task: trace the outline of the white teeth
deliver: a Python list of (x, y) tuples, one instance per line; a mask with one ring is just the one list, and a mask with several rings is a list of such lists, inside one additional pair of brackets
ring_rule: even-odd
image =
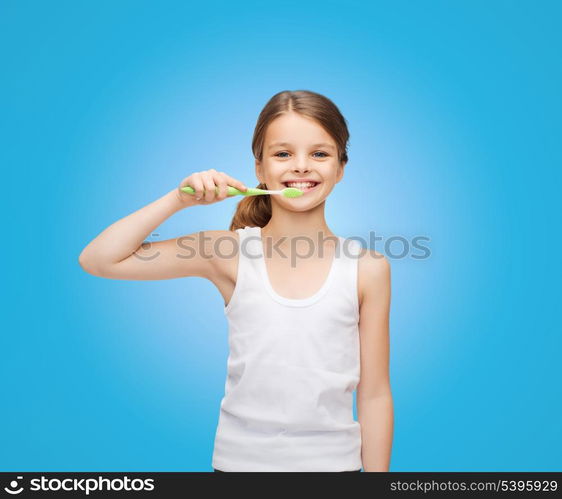
[(301, 188), (305, 188), (312, 187), (316, 185), (316, 183), (296, 183), (290, 182), (286, 184), (286, 185), (290, 187)]

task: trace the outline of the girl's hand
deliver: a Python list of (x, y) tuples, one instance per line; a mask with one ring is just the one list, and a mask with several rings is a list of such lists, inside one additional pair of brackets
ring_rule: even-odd
[[(248, 188), (240, 181), (230, 176), (223, 172), (219, 172), (213, 169), (194, 173), (182, 180), (177, 190), (178, 197), (182, 203), (187, 206), (198, 205), (209, 205), (223, 200), (227, 197), (227, 189), (229, 185), (245, 192)], [(182, 192), (181, 187), (191, 186), (196, 191), (192, 194)], [(214, 190), (218, 186), (218, 193)]]

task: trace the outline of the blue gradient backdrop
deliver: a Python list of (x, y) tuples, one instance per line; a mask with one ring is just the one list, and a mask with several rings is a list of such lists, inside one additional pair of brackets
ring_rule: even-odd
[[(269, 97), (284, 89), (311, 89), (332, 98), (349, 122), (351, 138), (346, 176), (327, 200), (327, 221), (338, 235), (368, 239), (369, 230), (384, 238), (429, 236), (430, 258), (391, 258), (393, 289), (391, 320), (391, 371), (395, 410), (395, 433), (391, 471), (550, 471), (562, 469), (560, 294), (561, 66), (560, 3), (552, 1), (302, 2), (187, 2), (91, 1), (24, 2), (3, 0), (0, 5), (3, 207), (3, 309), (1, 381), (2, 392), (0, 470), (210, 471), (213, 442), (226, 375), (227, 327), (221, 294), (206, 279), (190, 278), (148, 282), (106, 280), (89, 275), (78, 266), (78, 253), (106, 226), (164, 195), (192, 172), (215, 167), (256, 186), (250, 143), (257, 116)], [(167, 239), (205, 229), (227, 229), (238, 199), (179, 212), (160, 226), (150, 240)], [(373, 248), (388, 253), (381, 242)]]

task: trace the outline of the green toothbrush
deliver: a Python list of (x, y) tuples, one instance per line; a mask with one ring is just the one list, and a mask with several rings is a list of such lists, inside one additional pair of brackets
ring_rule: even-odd
[[(230, 196), (238, 195), (249, 196), (253, 196), (267, 194), (278, 194), (288, 198), (296, 198), (301, 196), (305, 193), (303, 191), (297, 188), (285, 188), (281, 190), (267, 190), (256, 188), (249, 188), (245, 191), (241, 191), (235, 187), (229, 186), (228, 187), (227, 195)], [(180, 190), (189, 194), (194, 194), (195, 190), (190, 186), (184, 186)], [(214, 189), (218, 194), (218, 186)]]

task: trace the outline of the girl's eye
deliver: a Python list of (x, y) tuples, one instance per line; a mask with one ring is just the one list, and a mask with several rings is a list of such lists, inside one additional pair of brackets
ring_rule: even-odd
[[(313, 154), (320, 154), (324, 155), (319, 157), (326, 157), (329, 155), (321, 151), (318, 151)], [(273, 156), (282, 157), (287, 157), (285, 156), (278, 156), (281, 154), (289, 154), (286, 152), (281, 152), (277, 153)]]

